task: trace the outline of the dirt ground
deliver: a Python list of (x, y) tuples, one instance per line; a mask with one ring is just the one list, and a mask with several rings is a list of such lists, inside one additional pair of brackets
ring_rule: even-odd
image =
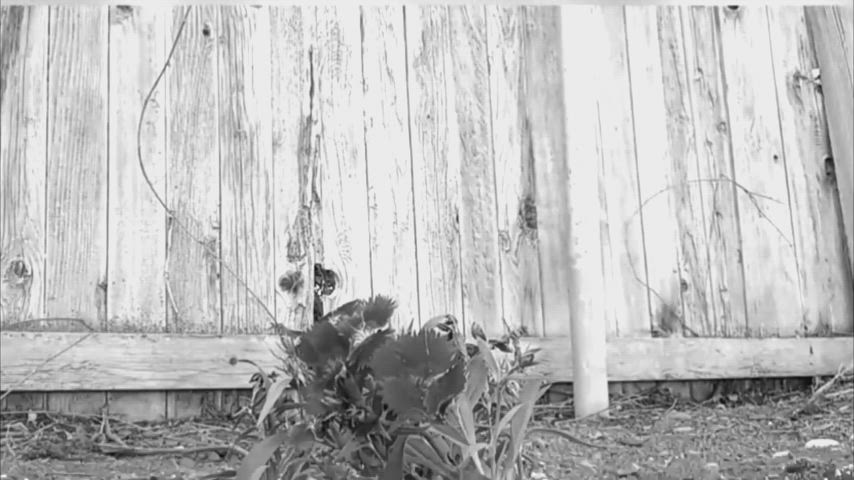
[[(704, 404), (684, 403), (659, 390), (629, 397), (613, 398), (610, 417), (569, 421), (568, 405), (542, 405), (537, 412), (536, 426), (563, 430), (593, 447), (548, 434), (533, 434), (526, 453), (536, 467), (532, 479), (697, 479), (854, 479), (854, 390), (850, 381), (840, 382), (816, 398), (811, 391), (767, 393), (760, 398), (742, 398), (732, 394)], [(2, 415), (2, 480), (23, 479), (208, 479), (233, 477), (238, 460), (251, 446), (251, 439), (236, 440), (245, 425), (234, 427), (233, 422), (223, 418), (154, 425), (124, 423), (117, 419), (61, 416), (35, 412)], [(823, 442), (830, 445), (814, 447), (809, 443)]]

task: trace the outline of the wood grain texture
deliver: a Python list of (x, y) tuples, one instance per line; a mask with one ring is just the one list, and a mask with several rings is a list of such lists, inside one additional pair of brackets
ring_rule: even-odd
[(486, 22), (489, 62), (489, 84), (492, 130), (491, 140), (494, 154), (498, 224), (499, 254), (504, 318), (511, 327), (524, 327), (533, 335), (543, 335), (542, 299), (537, 241), (537, 226), (535, 188), (535, 163), (531, 153), (530, 128), (525, 118), (524, 71), (528, 68), (542, 68), (542, 66), (527, 62), (525, 56), (525, 32), (527, 19), (524, 7), (487, 6), (486, 11)]
[(744, 267), (747, 314), (747, 330), (744, 334), (750, 336), (764, 336), (788, 333), (802, 328), (803, 299), (800, 290), (787, 189), (786, 157), (780, 137), (779, 112), (777, 108), (766, 12), (764, 7), (742, 7), (736, 10), (721, 7), (719, 14), (721, 25), (722, 57), (727, 88), (726, 95), (729, 117), (729, 130), (733, 152), (733, 179), (741, 186), (737, 190), (738, 212), (742, 234), (741, 256)]
[(361, 7), (365, 137), (367, 169), (372, 284), (374, 293), (392, 296), (399, 304), (392, 322), (395, 327), (405, 327), (412, 323), (420, 325), (413, 194), (412, 157), (410, 149), (409, 110), (407, 99), (407, 81), (406, 34), (402, 7)]
[[(704, 220), (704, 231), (702, 237), (693, 237), (694, 242), (705, 245), (709, 268), (709, 289), (706, 293), (710, 317), (700, 333), (720, 336), (735, 335), (746, 330), (746, 311), (743, 267), (740, 260), (741, 241), (736, 202), (736, 187), (732, 182), (732, 148), (727, 128), (728, 118), (725, 91), (725, 73), (722, 66), (719, 23), (716, 9), (709, 7), (688, 7), (681, 10), (682, 36), (684, 51), (686, 81), (690, 94), (691, 117), (696, 165), (693, 169), (697, 182), (691, 185), (691, 199), (694, 212), (698, 208), (694, 202), (700, 202), (699, 210)], [(694, 281), (688, 288), (697, 288), (699, 281)]]
[(789, 193), (789, 199), (795, 236), (796, 258), (804, 307), (803, 330), (780, 332), (785, 335), (803, 334), (824, 335), (830, 332), (854, 332), (854, 288), (848, 266), (845, 261), (845, 235), (837, 208), (837, 193), (833, 187), (832, 175), (828, 175), (826, 162), (831, 156), (826, 119), (817, 85), (812, 77), (813, 70), (819, 68), (802, 7), (780, 7), (767, 9), (781, 132), (785, 154)]
[(677, 7), (658, 7), (657, 12), (658, 39), (662, 74), (663, 102), (666, 114), (667, 144), (671, 161), (669, 175), (673, 183), (669, 190), (673, 201), (671, 214), (677, 225), (681, 298), (684, 310), (681, 319), (686, 328), (684, 333), (681, 325), (674, 325), (678, 333), (713, 337), (716, 333), (716, 320), (711, 299), (712, 287), (706, 233), (708, 229), (702, 186), (703, 180), (696, 148), (693, 109), (692, 87), (688, 72), (681, 10)]
[(597, 28), (593, 29), (597, 40), (589, 43), (588, 47), (595, 45), (599, 61), (589, 74), (596, 78), (593, 87), (597, 101), (596, 121), (598, 125), (598, 138), (601, 160), (599, 187), (601, 207), (603, 215), (601, 230), (603, 277), (609, 295), (605, 313), (607, 319), (609, 336), (641, 337), (650, 335), (649, 309), (643, 264), (644, 253), (642, 233), (636, 218), (639, 202), (631, 91), (624, 10), (623, 6), (600, 6), (596, 12)]
[[(109, 192), (107, 222), (107, 254), (107, 330), (122, 332), (163, 332), (166, 325), (166, 296), (163, 278), (165, 255), (165, 222), (167, 213), (151, 191), (140, 169), (137, 153), (137, 131), (140, 112), (146, 97), (167, 56), (166, 34), (172, 21), (169, 9), (129, 7), (109, 7), (110, 56), (109, 63)], [(156, 192), (161, 195), (165, 192), (166, 126), (163, 86), (155, 92), (147, 108), (139, 141), (146, 172)]]
[(160, 391), (123, 391), (121, 392), (107, 392), (106, 395), (108, 411), (111, 416), (116, 416), (128, 422), (147, 421), (161, 422), (166, 420), (167, 416), (166, 392)]
[[(218, 139), (218, 46), (221, 33), (218, 28), (218, 8), (198, 7), (190, 12), (182, 37), (182, 46), (176, 49), (169, 72), (165, 79), (168, 83), (167, 91), (167, 203), (179, 221), (184, 224), (192, 235), (188, 234), (173, 221), (167, 221), (167, 329), (173, 332), (219, 332), (221, 328), (220, 268), (218, 260), (220, 253), (220, 153)], [(177, 33), (185, 8), (172, 8), (171, 37)]]
[(805, 14), (815, 47), (821, 78), (821, 86), (827, 118), (836, 180), (839, 192), (839, 199), (847, 241), (848, 259), (852, 271), (854, 271), (854, 179), (854, 146), (851, 141), (851, 133), (854, 129), (854, 61), (852, 57), (854, 53), (854, 6), (815, 6), (805, 7)]
[(49, 316), (75, 317), (84, 319), (92, 328), (104, 328), (106, 322), (107, 264), (107, 137), (108, 7), (50, 7), (50, 44), (48, 60), (48, 113), (47, 166), (46, 291), (45, 314)]
[[(247, 389), (255, 367), (244, 363), (229, 365), (232, 358), (250, 359), (265, 368), (273, 368), (278, 362), (271, 353), (279, 341), (277, 336), (230, 336), (155, 334), (124, 334), (96, 333), (21, 384), (20, 389), (30, 391), (106, 390), (113, 392), (174, 389)], [(679, 338), (611, 339), (607, 345), (608, 379), (613, 381), (676, 380), (814, 376), (833, 375), (841, 365), (854, 363), (854, 337), (820, 338), (773, 338), (759, 339), (709, 338), (697, 339)], [(2, 332), (0, 336), (0, 391), (19, 382), (48, 355), (76, 340), (83, 334), (51, 332)], [(550, 338), (524, 337), (523, 346), (540, 347), (542, 362), (530, 372), (530, 377), (559, 381), (572, 381), (572, 351), (569, 338), (558, 336)]]
[(312, 131), (317, 131), (316, 103), (314, 97), (313, 69), (311, 64), (314, 54), (311, 49), (315, 24), (315, 9), (311, 7), (270, 7), (272, 81), (271, 105), (273, 128), (273, 201), (275, 247), (274, 270), (277, 276), (298, 273), (303, 285), (293, 291), (281, 292), (276, 301), (276, 315), (279, 323), (294, 329), (307, 327), (312, 320), (313, 292), (313, 274), (315, 235), (314, 221), (319, 218), (314, 194), (318, 152), (312, 146), (313, 138)]
[(317, 239), (318, 261), (339, 275), (340, 283), (325, 304), (326, 311), (355, 298), (364, 298), (372, 294), (369, 235), (369, 219), (367, 203), (366, 166), (364, 137), (361, 44), (359, 7), (354, 6), (317, 8), (317, 37), (313, 48), (318, 57), (314, 65), (316, 94), (318, 105), (318, 134), (319, 173), (316, 184), (320, 207), (321, 236)]
[(221, 286), (223, 309), (223, 333), (260, 333), (268, 329), (274, 320), (276, 279), (274, 259), (273, 178), (271, 97), (271, 48), (269, 8), (264, 6), (224, 6), (219, 11), (219, 29), (221, 36), (218, 70), (219, 112), (221, 231), (222, 258), (235, 272), (222, 271)]
[(567, 156), (563, 86), (560, 7), (540, 7), (528, 9), (525, 29), (527, 62), (538, 68), (527, 68), (525, 74), (525, 113), (530, 130), (531, 152), (535, 166), (535, 185), (537, 212), (538, 241), (544, 323), (543, 336), (561, 335), (566, 336), (570, 333), (569, 300), (568, 251), (565, 244), (569, 236), (569, 201), (567, 187), (569, 176)]
[(652, 327), (667, 334), (680, 334), (687, 314), (682, 295), (682, 278), (679, 242), (679, 226), (677, 222), (680, 180), (674, 169), (684, 158), (673, 158), (668, 143), (668, 114), (665, 103), (662, 66), (658, 35), (657, 6), (626, 6), (626, 31), (628, 48), (636, 160), (638, 175), (640, 205), (638, 214), (632, 221), (632, 227), (641, 229), (644, 241), (644, 264)]
[(413, 200), (416, 212), (415, 221), (420, 317), (426, 320), (434, 316), (450, 313), (463, 318), (460, 247), (460, 153), (456, 146), (458, 131), (454, 110), (453, 77), (451, 59), (448, 51), (451, 47), (448, 11), (446, 7), (404, 7), (407, 36), (408, 86), (413, 177)]
[(504, 333), (500, 265), (498, 250), (497, 213), (494, 162), (491, 134), (491, 112), (490, 107), (485, 8), (481, 6), (449, 7), (451, 49), (450, 54), (453, 66), (454, 102), (458, 135), (451, 145), (460, 151), (460, 242), (463, 295), (463, 315), (466, 326), (476, 323), (482, 326), (487, 335), (500, 335)]
[(44, 316), (46, 190), (47, 86), (48, 22), (49, 7), (0, 7), (0, 59), (0, 174), (0, 293), (0, 325), (5, 326), (20, 321)]

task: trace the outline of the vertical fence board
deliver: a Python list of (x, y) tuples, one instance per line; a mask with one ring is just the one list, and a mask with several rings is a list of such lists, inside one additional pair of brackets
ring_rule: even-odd
[(47, 218), (46, 310), (47, 316), (80, 317), (94, 328), (103, 328), (105, 321), (107, 238), (107, 50), (107, 7), (52, 7), (50, 15), (50, 43), (48, 63), (49, 99), (48, 107)]
[[(110, 7), (109, 158), (108, 241), (107, 327), (109, 331), (128, 332), (163, 332), (165, 325), (166, 305), (163, 277), (165, 254), (165, 212), (146, 182), (139, 166), (137, 152), (137, 130), (140, 112), (147, 94), (165, 61), (169, 11), (164, 9), (131, 7)], [(138, 141), (146, 171), (154, 189), (161, 197), (165, 192), (165, 119), (164, 89), (162, 83), (149, 102)]]
[(693, 132), (697, 162), (696, 172), (698, 183), (691, 188), (699, 193), (702, 213), (706, 219), (702, 240), (707, 246), (710, 285), (707, 296), (710, 306), (709, 330), (701, 333), (720, 335), (737, 335), (746, 329), (744, 280), (740, 254), (740, 233), (736, 211), (735, 188), (733, 184), (731, 145), (727, 128), (728, 122), (720, 46), (720, 37), (716, 9), (709, 7), (687, 7), (682, 10), (683, 37), (685, 53), (685, 68), (691, 96)]
[(565, 42), (562, 38), (560, 20), (561, 7), (540, 7), (528, 8), (525, 27), (526, 63), (541, 67), (525, 69), (525, 114), (530, 130), (530, 148), (535, 166), (535, 185), (537, 212), (539, 259), (541, 278), (543, 321), (543, 335), (567, 336), (570, 330), (569, 313), (569, 300), (568, 253), (566, 242), (569, 237), (569, 203), (566, 185), (569, 177), (566, 148), (562, 65), (561, 60), (562, 49)]
[(6, 326), (16, 322), (44, 316), (45, 256), (45, 216), (47, 105), (48, 7), (3, 6), (0, 10), (0, 58), (0, 154), (0, 267), (0, 325)]
[(224, 6), (219, 9), (220, 29), (224, 41), (220, 44), (218, 73), (219, 83), (219, 117), (222, 260), (234, 270), (236, 275), (224, 273), (221, 282), (223, 309), (223, 332), (233, 334), (265, 332), (274, 320), (276, 277), (274, 270), (272, 129), (271, 106), (271, 52), (269, 6)]
[(392, 295), (397, 301), (398, 307), (394, 322), (396, 327), (406, 327), (412, 322), (419, 325), (418, 290), (412, 180), (412, 159), (410, 150), (407, 95), (406, 37), (402, 7), (361, 7), (363, 37), (362, 42), (363, 69), (365, 134), (370, 225), (371, 269), (374, 294)]
[(542, 300), (538, 259), (536, 206), (534, 185), (535, 167), (531, 153), (530, 130), (525, 118), (524, 91), (524, 68), (543, 68), (526, 62), (524, 39), (526, 21), (525, 8), (519, 7), (488, 6), (487, 11), (487, 33), (490, 67), (489, 78), (492, 130), (498, 212), (499, 257), (501, 264), (501, 285), (504, 317), (511, 327), (524, 326), (531, 335), (541, 336), (543, 331)]
[[(220, 192), (219, 168), (217, 88), (218, 9), (209, 7), (193, 7), (182, 35), (180, 48), (175, 50), (166, 79), (167, 85), (167, 202), (177, 219), (167, 221), (167, 328), (174, 332), (219, 333), (221, 326), (221, 311), (219, 254)], [(185, 8), (173, 8), (170, 38), (177, 34)], [(180, 221), (192, 235), (177, 226)]]
[(649, 6), (626, 6), (626, 22), (632, 101), (640, 202), (638, 215), (632, 219), (632, 227), (641, 229), (644, 241), (645, 259), (637, 259), (636, 269), (645, 265), (652, 328), (668, 335), (680, 333), (686, 312), (682, 298), (682, 283), (678, 242), (677, 199), (674, 190), (677, 179), (673, 172), (674, 164), (685, 159), (673, 159), (668, 149), (667, 122), (658, 35), (657, 8)]
[(449, 313), (461, 317), (463, 313), (461, 277), (459, 208), (460, 200), (460, 155), (457, 149), (452, 147), (458, 134), (453, 107), (453, 76), (449, 50), (451, 46), (447, 7), (425, 7), (404, 7), (407, 36), (408, 83), (413, 177), (413, 199), (416, 212), (415, 221), (420, 317), (426, 321), (433, 316)]
[(314, 68), (318, 98), (320, 174), (317, 185), (320, 202), (322, 236), (318, 256), (324, 267), (334, 270), (340, 278), (340, 283), (325, 307), (329, 309), (355, 298), (363, 298), (372, 294), (370, 263), (369, 224), (367, 197), (363, 110), (361, 44), (359, 6), (338, 6), (317, 8), (317, 42), (314, 48), (317, 54), (317, 63)]
[(678, 226), (678, 246), (680, 254), (681, 289), (684, 311), (682, 316), (686, 333), (707, 336), (715, 336), (715, 316), (710, 299), (711, 281), (706, 238), (707, 224), (705, 206), (703, 202), (700, 169), (694, 137), (693, 108), (691, 85), (685, 60), (686, 55), (680, 8), (676, 7), (658, 7), (659, 46), (661, 61), (668, 144), (671, 162), (671, 172), (673, 183), (669, 188), (675, 202), (673, 214)]
[[(827, 125), (817, 86), (811, 75), (818, 64), (808, 31), (803, 7), (768, 8), (769, 25), (781, 128), (790, 192), (801, 289), (804, 300), (803, 330), (796, 333), (826, 334), (832, 331), (851, 332), (854, 325), (854, 307), (850, 271), (845, 262), (845, 237), (836, 207), (836, 192), (833, 187), (832, 176), (828, 176), (826, 161), (831, 154), (827, 139)], [(795, 335), (795, 331), (784, 331), (783, 335)]]
[(289, 289), (282, 291), (276, 302), (276, 315), (279, 323), (293, 329), (305, 328), (310, 325), (313, 303), (313, 287), (314, 240), (311, 220), (316, 217), (317, 211), (312, 212), (317, 153), (311, 149), (311, 131), (316, 120), (312, 115), (314, 87), (310, 77), (312, 56), (317, 54), (310, 52), (316, 10), (312, 7), (270, 7), (271, 21), (272, 108), (273, 136), (273, 154), (275, 248), (274, 271), (277, 276), (298, 275), (303, 285), (284, 285)]
[(847, 237), (848, 260), (852, 271), (854, 271), (854, 145), (851, 140), (851, 133), (854, 129), (854, 62), (851, 57), (854, 53), (854, 6), (813, 6), (805, 7), (807, 19), (815, 47), (821, 76), (821, 85), (827, 117), (829, 134), (833, 155), (833, 162), (844, 226)]
[(736, 9), (720, 8), (721, 36), (728, 108), (730, 121), (729, 129), (733, 152), (734, 181), (738, 182), (737, 199), (742, 235), (741, 257), (744, 266), (747, 307), (747, 336), (766, 336), (801, 328), (802, 306), (793, 240), (791, 214), (789, 207), (783, 146), (781, 142), (765, 7), (741, 7)]
[(495, 177), (491, 136), (491, 118), (488, 85), (487, 47), (485, 10), (483, 6), (454, 7), (449, 8), (451, 36), (455, 111), (459, 134), (452, 145), (460, 151), (461, 206), (460, 210), (461, 256), (464, 316), (466, 325), (476, 323), (482, 326), (487, 335), (499, 335), (503, 333), (500, 264), (498, 254)]
[(597, 21), (596, 40), (588, 43), (597, 46), (596, 70), (588, 73), (597, 79), (593, 86), (597, 102), (596, 118), (601, 162), (599, 182), (601, 208), (603, 216), (601, 230), (603, 277), (608, 289), (608, 301), (605, 307), (609, 336), (650, 336), (649, 316), (645, 313), (649, 311), (643, 264), (644, 254), (641, 229), (637, 227), (638, 189), (629, 71), (629, 61), (626, 40), (624, 7), (620, 6), (598, 6), (591, 19)]

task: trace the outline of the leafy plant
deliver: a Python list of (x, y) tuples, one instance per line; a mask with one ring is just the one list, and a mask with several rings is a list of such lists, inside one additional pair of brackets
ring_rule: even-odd
[(265, 438), (254, 447), (239, 469), (238, 480), (255, 480), (266, 474), (271, 478), (361, 478), (429, 480), (461, 478), (507, 480), (524, 477), (525, 467), (522, 448), (535, 403), (546, 389), (536, 380), (519, 380), (520, 374), (534, 363), (535, 349), (525, 351), (519, 343), (524, 330), (509, 330), (502, 338), (488, 340), (479, 327), (472, 325), (469, 343), (464, 340), (457, 320), (451, 314), (435, 318), (418, 330), (411, 326), (398, 334), (388, 325), (396, 303), (387, 297), (377, 296), (370, 299), (349, 302), (321, 319), (305, 332), (281, 336), (281, 372), (271, 376), (259, 371), (256, 392), (257, 426), (265, 432)]

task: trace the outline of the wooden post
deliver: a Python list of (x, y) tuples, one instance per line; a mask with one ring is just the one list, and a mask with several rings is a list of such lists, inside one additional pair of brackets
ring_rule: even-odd
[[(848, 248), (849, 262), (854, 270), (854, 182), (854, 145), (852, 145), (852, 131), (854, 131), (854, 80), (851, 73), (854, 68), (851, 57), (854, 52), (854, 24), (852, 20), (854, 9), (850, 3), (846, 5), (805, 7), (808, 26), (813, 40), (820, 69), (820, 76), (835, 172)], [(810, 159), (817, 162), (821, 159)]]
[(589, 6), (562, 6), (561, 36), (566, 149), (569, 173), (569, 296), (571, 343), (573, 363), (573, 392), (576, 418), (607, 411), (608, 401), (606, 331), (607, 325), (604, 314), (603, 278), (601, 264), (599, 178), (600, 150), (597, 139), (602, 137), (598, 131), (598, 102), (592, 93), (597, 90), (592, 83), (595, 76), (577, 72), (578, 65), (588, 65), (596, 57), (591, 57), (585, 39), (594, 38), (591, 30), (596, 25)]

